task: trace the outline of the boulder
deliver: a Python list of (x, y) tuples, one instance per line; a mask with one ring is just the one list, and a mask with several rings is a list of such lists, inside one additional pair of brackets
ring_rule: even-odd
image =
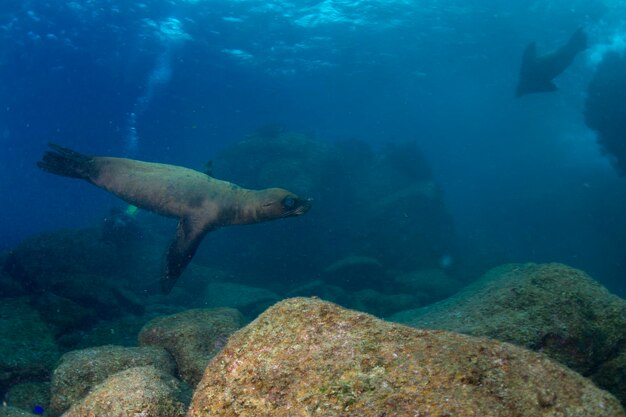
[(274, 417), (317, 415), (328, 417), (339, 416), (377, 417), (386, 416), (484, 416), (513, 417), (562, 416), (603, 416), (622, 417), (626, 414), (616, 399), (576, 373), (539, 354), (506, 343), (442, 331), (419, 330), (387, 322), (316, 299), (295, 298), (283, 301), (270, 308), (249, 325), (233, 335), (224, 350), (211, 361), (195, 391), (187, 417), (213, 416)]
[(84, 417), (89, 416), (108, 417), (184, 417), (187, 406), (189, 394), (184, 385), (170, 374), (151, 366), (131, 368), (114, 374), (95, 387), (88, 395), (79, 402), (75, 404), (65, 413), (63, 417)]
[(369, 313), (379, 317), (384, 317), (394, 313), (400, 310), (404, 310), (417, 307), (423, 304), (419, 296), (415, 296), (411, 294), (386, 294), (370, 289), (365, 289), (354, 293), (349, 307), (356, 310)]
[(58, 366), (53, 373), (51, 385), (51, 401), (49, 415), (53, 417), (62, 414), (73, 404), (85, 397), (93, 388), (115, 373), (131, 368), (141, 366), (152, 366), (162, 372), (170, 374), (175, 374), (175, 364), (171, 357), (164, 349), (157, 347), (125, 347), (108, 345), (69, 352), (63, 355)]
[(5, 396), (6, 405), (28, 411), (33, 411), (36, 407), (40, 407), (44, 410), (47, 410), (50, 402), (50, 384), (46, 382), (27, 382), (16, 384), (10, 387)]
[(98, 227), (90, 229), (63, 230), (41, 234), (25, 240), (16, 248), (10, 252), (4, 264), (4, 272), (23, 283), (32, 291), (46, 289), (54, 279), (56, 274), (99, 274), (108, 275), (116, 271), (115, 252), (113, 247), (101, 241), (101, 231)]
[(411, 294), (421, 295), (431, 302), (437, 301), (448, 297), (460, 290), (463, 286), (461, 282), (451, 277), (442, 269), (429, 269), (425, 270), (418, 270), (396, 276), (394, 279), (396, 286), (402, 290)]
[(342, 305), (347, 305), (350, 297), (350, 294), (338, 286), (328, 284), (321, 280), (312, 280), (296, 286), (292, 288), (287, 292), (286, 297), (292, 298), (293, 297), (315, 297)]
[(278, 301), (280, 298), (277, 294), (267, 289), (226, 282), (217, 282), (207, 284), (202, 297), (196, 297), (194, 304), (199, 307), (206, 308), (228, 307), (236, 309), (245, 314), (251, 313), (257, 310), (257, 315), (271, 305)]
[(54, 340), (53, 333), (49, 326), (43, 321), (35, 309), (31, 307), (27, 298), (18, 298), (14, 299), (0, 299), (0, 390), (19, 381), (31, 379), (45, 378), (49, 376), (59, 356), (58, 348)]
[(600, 387), (610, 392), (614, 395), (626, 406), (626, 345), (619, 355), (604, 363), (591, 375), (591, 379)]
[(476, 336), (484, 336), (516, 344), (543, 353), (585, 375), (589, 375), (596, 368), (616, 355), (621, 344), (626, 342), (626, 301), (613, 295), (583, 272), (561, 264), (510, 264), (492, 269), (479, 280), (451, 298), (423, 308), (394, 315), (388, 318), (414, 327), (449, 330)]
[(241, 327), (243, 320), (242, 314), (232, 308), (218, 308), (214, 309), (194, 309), (168, 316), (158, 317), (150, 321), (144, 326), (139, 334), (139, 342), (141, 346), (159, 346), (167, 350), (175, 359), (181, 379), (190, 385), (195, 386), (201, 378), (205, 368), (210, 359), (222, 349), (231, 334)]
[(383, 266), (376, 258), (362, 256), (350, 255), (335, 262), (324, 269), (324, 279), (330, 284), (350, 289), (383, 288), (387, 280)]

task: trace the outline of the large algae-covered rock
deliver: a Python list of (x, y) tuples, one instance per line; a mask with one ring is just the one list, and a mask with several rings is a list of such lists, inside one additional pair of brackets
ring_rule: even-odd
[(142, 366), (153, 366), (163, 372), (173, 374), (175, 370), (175, 365), (171, 357), (164, 349), (157, 347), (126, 347), (109, 345), (69, 352), (64, 355), (53, 374), (51, 386), (51, 401), (49, 413), (52, 416), (60, 415), (72, 405), (89, 393), (91, 389), (113, 374), (130, 368)]
[(0, 299), (0, 390), (17, 381), (32, 378), (46, 377), (52, 370), (59, 355), (57, 345), (55, 344), (52, 331), (42, 320), (36, 310), (29, 305), (27, 297), (16, 299)]
[(218, 308), (214, 309), (194, 309), (168, 316), (158, 317), (147, 323), (139, 334), (139, 343), (143, 346), (160, 346), (164, 348), (175, 358), (180, 376), (184, 381), (193, 386), (199, 382), (209, 360), (222, 349), (230, 335), (242, 325), (243, 319), (239, 311), (229, 308)]
[(114, 374), (100, 384), (81, 401), (75, 404), (65, 413), (63, 417), (85, 417), (89, 416), (100, 417), (180, 417), (184, 416), (188, 400), (184, 386), (170, 374), (150, 366), (136, 367)]
[(315, 299), (296, 298), (283, 301), (270, 308), (249, 325), (232, 336), (224, 350), (212, 360), (195, 392), (188, 417), (213, 416), (268, 416), (277, 417), (318, 415), (327, 417), (340, 416), (376, 417), (385, 416), (463, 416), (524, 417), (626, 416), (616, 399), (576, 373), (539, 354), (505, 343), (441, 331), (419, 330), (386, 322)]
[(585, 375), (617, 353), (617, 349), (626, 339), (626, 301), (612, 295), (604, 288), (581, 271), (559, 264), (511, 264), (495, 268), (478, 281), (451, 298), (436, 304), (412, 311), (399, 313), (389, 318), (415, 327), (449, 330), (476, 336), (485, 336), (513, 343), (544, 353)]

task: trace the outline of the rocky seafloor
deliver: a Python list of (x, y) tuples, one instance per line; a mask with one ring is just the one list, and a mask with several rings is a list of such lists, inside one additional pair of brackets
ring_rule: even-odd
[(0, 257), (0, 416), (93, 416), (97, 417), (256, 416), (390, 417), (395, 416), (542, 416), (549, 417), (625, 416), (626, 392), (626, 301), (614, 295), (582, 271), (560, 264), (502, 264), (480, 275), (484, 265), (465, 262), (459, 253), (438, 188), (414, 147), (389, 148), (377, 153), (358, 142), (330, 145), (276, 128), (247, 137), (215, 161), (214, 169), (226, 178), (251, 187), (264, 187), (288, 176), (287, 188), (316, 197), (314, 209), (301, 219), (212, 232), (170, 295), (159, 294), (157, 277), (173, 226), (142, 212), (137, 218), (120, 217), (96, 227), (51, 232), (33, 236)]
[[(56, 315), (41, 307), (42, 294), (16, 293), (0, 299), (0, 382), (5, 400), (0, 415), (33, 415), (35, 411), (51, 416), (440, 416), (626, 416), (619, 399), (624, 402), (626, 339), (626, 301), (613, 295), (581, 271), (559, 264), (509, 264), (490, 270), (484, 277), (447, 299), (424, 307), (397, 312), (385, 320), (314, 297), (292, 297), (274, 303), (254, 319), (227, 305), (188, 309), (164, 303), (160, 296), (137, 296), (133, 303), (144, 303), (141, 312), (121, 308), (119, 299), (110, 300), (110, 307), (118, 311), (90, 327), (80, 327), (87, 306), (59, 309)], [(59, 295), (54, 294), (55, 305), (79, 304)], [(328, 284), (311, 283), (308, 289), (314, 293)], [(15, 286), (19, 283), (4, 275), (4, 285)], [(265, 295), (257, 298), (259, 307), (269, 302)], [(248, 299), (245, 304), (249, 313), (256, 310)], [(238, 292), (246, 285), (232, 284)], [(270, 290), (249, 288), (250, 292)], [(202, 275), (202, 266), (193, 273)]]

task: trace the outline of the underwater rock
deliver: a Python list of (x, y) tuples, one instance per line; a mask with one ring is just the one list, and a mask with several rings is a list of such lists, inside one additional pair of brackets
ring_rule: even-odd
[[(450, 252), (455, 243), (451, 217), (447, 213), (440, 188), (433, 179), (426, 161), (415, 144), (395, 144), (376, 151), (364, 141), (350, 140), (333, 143), (283, 129), (268, 131), (262, 130), (225, 149), (214, 161), (215, 175), (250, 188), (281, 186), (315, 199), (313, 209), (304, 217), (286, 227), (278, 225), (264, 225), (228, 231), (228, 239), (220, 239), (217, 245), (205, 245), (196, 257), (199, 262), (224, 267), (247, 276), (269, 277), (287, 287), (310, 281), (331, 262), (355, 254), (375, 258), (387, 269), (406, 271), (436, 267), (442, 254)], [(357, 286), (349, 290), (369, 288), (356, 280)], [(374, 278), (372, 285), (382, 285)], [(256, 281), (244, 283), (258, 286)]]
[(76, 303), (69, 299), (62, 297), (50, 292), (45, 292), (33, 298), (32, 303), (34, 308), (38, 311), (40, 315), (52, 329), (55, 329), (55, 336), (59, 336), (74, 330), (87, 327), (89, 324), (97, 322), (99, 319), (96, 312), (92, 309), (86, 308)]
[(100, 241), (101, 232), (99, 228), (92, 229), (64, 230), (41, 234), (25, 240), (8, 255), (3, 268), (4, 272), (21, 282), (31, 291), (38, 291), (46, 289), (54, 282), (56, 274), (83, 274), (106, 275), (114, 273), (117, 265), (114, 248)]
[(626, 405), (626, 343), (622, 348), (620, 354), (612, 359), (604, 363), (591, 375), (591, 379), (600, 387), (610, 392), (620, 400), (625, 407)]
[(626, 53), (610, 52), (605, 54), (602, 60), (598, 65), (593, 78), (588, 87), (584, 113), (587, 126), (598, 134), (597, 140), (602, 149), (610, 158), (612, 163), (621, 175), (626, 175), (626, 108), (624, 104), (626, 100)]
[(0, 391), (12, 384), (22, 380), (44, 378), (50, 374), (59, 356), (58, 348), (54, 341), (53, 334), (51, 330), (41, 318), (37, 311), (29, 305), (27, 298), (18, 298), (16, 299), (0, 299), (0, 351)]
[(66, 346), (71, 346), (73, 350), (89, 348), (95, 346), (112, 345), (132, 347), (137, 345), (137, 335), (141, 329), (149, 319), (144, 316), (127, 315), (122, 317), (111, 320), (102, 320), (89, 329), (69, 333), (59, 340), (59, 343)]
[(223, 282), (221, 283), (210, 283), (205, 287), (204, 294), (200, 297), (196, 297), (194, 305), (205, 308), (230, 307), (238, 310), (242, 313), (247, 315), (254, 311), (262, 312), (265, 309), (279, 300), (280, 298), (277, 294), (267, 289), (232, 283)]
[(120, 286), (115, 285), (102, 278), (101, 276), (89, 274), (74, 274), (70, 275), (62, 275), (58, 277), (57, 281), (52, 284), (49, 290), (58, 295), (69, 299), (80, 305), (95, 311), (100, 318), (112, 318), (117, 317), (125, 313), (141, 315), (145, 312), (144, 307), (140, 300), (131, 292)]
[(200, 380), (209, 360), (222, 349), (231, 334), (241, 327), (243, 320), (242, 314), (232, 308), (217, 308), (215, 309), (195, 309), (189, 310), (169, 316), (155, 318), (146, 324), (139, 334), (138, 338), (140, 346), (160, 346), (167, 350), (175, 359), (181, 379), (190, 385), (195, 386)]
[(350, 296), (346, 291), (339, 287), (334, 285), (330, 285), (321, 280), (314, 280), (296, 286), (287, 292), (286, 297), (290, 298), (295, 297), (315, 297), (342, 305), (348, 305)]
[(349, 306), (352, 309), (369, 313), (379, 317), (383, 317), (388, 316), (396, 312), (413, 308), (423, 305), (420, 297), (412, 294), (384, 294), (372, 289), (366, 289), (352, 293), (351, 302)]
[(352, 416), (367, 417), (424, 415), (526, 417), (557, 415), (565, 417), (586, 416), (626, 416), (616, 399), (576, 373), (539, 354), (505, 343), (442, 331), (419, 330), (387, 322), (315, 299), (296, 298), (283, 301), (270, 308), (249, 325), (233, 335), (224, 350), (211, 361), (195, 393), (187, 416), (236, 416), (245, 417), (318, 415), (327, 417)]
[(28, 411), (32, 411), (38, 406), (47, 411), (50, 401), (50, 384), (46, 382), (26, 382), (14, 385), (8, 390), (5, 396), (6, 405)]
[(394, 281), (399, 288), (411, 294), (420, 294), (424, 298), (424, 303), (432, 302), (446, 298), (457, 292), (462, 288), (463, 284), (457, 280), (448, 276), (444, 270), (440, 269), (428, 269), (426, 270), (419, 270), (400, 275), (395, 277)]
[(388, 318), (418, 328), (442, 329), (477, 336), (484, 336), (516, 344), (543, 353), (585, 375), (616, 354), (616, 348), (626, 341), (626, 302), (613, 295), (583, 272), (561, 264), (509, 264), (492, 269), (479, 280), (449, 299), (420, 309), (396, 314)]
[(152, 366), (144, 366), (131, 368), (114, 374), (99, 384), (79, 402), (73, 405), (63, 416), (68, 417), (83, 417), (90, 416), (107, 417), (184, 417), (188, 402), (189, 392), (184, 385), (170, 374)]
[(14, 298), (26, 295), (26, 291), (20, 283), (11, 277), (0, 272), (0, 298)]
[(328, 266), (324, 271), (325, 275), (324, 279), (331, 284), (352, 289), (375, 288), (380, 288), (385, 286), (385, 272), (381, 263), (376, 258), (351, 255), (335, 262)]
[(35, 417), (36, 415), (20, 408), (9, 406), (0, 406), (0, 417)]
[(157, 347), (126, 347), (107, 345), (69, 352), (63, 355), (53, 374), (51, 384), (51, 397), (49, 415), (53, 417), (60, 415), (72, 405), (84, 397), (96, 386), (115, 373), (135, 367), (150, 365), (165, 373), (174, 374), (176, 369), (175, 364), (171, 357), (164, 349)]

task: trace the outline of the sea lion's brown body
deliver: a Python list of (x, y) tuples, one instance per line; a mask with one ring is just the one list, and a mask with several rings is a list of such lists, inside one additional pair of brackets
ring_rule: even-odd
[(165, 216), (179, 218), (177, 233), (167, 252), (166, 267), (161, 281), (163, 292), (169, 292), (180, 275), (191, 259), (206, 233), (222, 226), (237, 224), (249, 224), (304, 214), (310, 207), (310, 202), (282, 189), (249, 190), (228, 182), (216, 179), (198, 171), (178, 166), (111, 157), (90, 157), (51, 144), (53, 150), (45, 153), (43, 159), (38, 164), (42, 169), (59, 175), (81, 178), (116, 195), (130, 204)]

